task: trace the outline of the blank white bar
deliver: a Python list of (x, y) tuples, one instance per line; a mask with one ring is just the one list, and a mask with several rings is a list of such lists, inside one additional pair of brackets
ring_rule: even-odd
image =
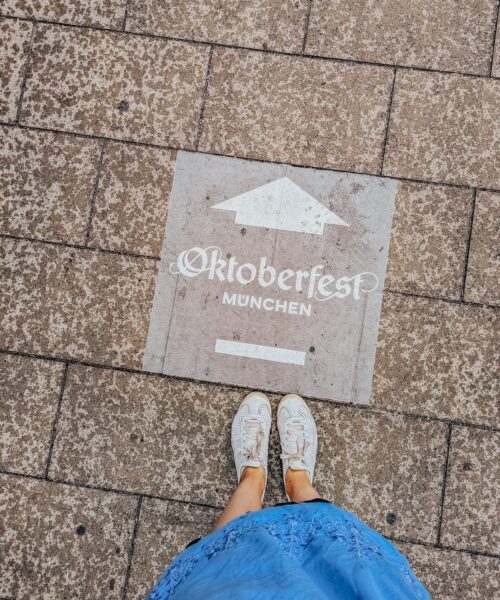
[(257, 359), (303, 366), (305, 361), (305, 352), (276, 347), (265, 346), (227, 340), (217, 339), (215, 346), (215, 352), (230, 355)]

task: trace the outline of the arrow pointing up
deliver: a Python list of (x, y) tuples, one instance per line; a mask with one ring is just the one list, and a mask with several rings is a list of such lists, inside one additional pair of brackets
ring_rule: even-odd
[(349, 226), (348, 224), (308, 193), (285, 176), (274, 181), (217, 204), (212, 206), (212, 208), (236, 212), (235, 219), (235, 224), (322, 235), (325, 224), (332, 224), (344, 226)]

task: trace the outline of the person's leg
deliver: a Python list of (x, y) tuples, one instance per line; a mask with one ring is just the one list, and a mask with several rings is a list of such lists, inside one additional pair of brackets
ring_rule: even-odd
[(285, 489), (286, 493), (292, 502), (301, 502), (320, 498), (320, 496), (314, 487), (311, 485), (307, 471), (303, 470), (293, 470), (289, 468), (286, 473), (285, 482)]
[(271, 427), (271, 406), (267, 397), (259, 392), (251, 392), (243, 400), (233, 420), (231, 435), (231, 439), (238, 481), (238, 486), (231, 496), (224, 510), (216, 524), (215, 529), (220, 528), (235, 518), (248, 512), (261, 510), (266, 483), (269, 436)]
[(263, 467), (245, 467), (238, 486), (231, 496), (216, 524), (213, 530), (216, 530), (225, 525), (230, 521), (248, 512), (256, 511), (262, 509), (262, 498), (265, 487), (265, 473)]
[(286, 495), (292, 502), (301, 502), (321, 498), (312, 485), (314, 474), (317, 446), (317, 431), (313, 415), (304, 400), (296, 394), (288, 394), (282, 398), (278, 408), (277, 421), (282, 451), (281, 457), (283, 465), (283, 473)]

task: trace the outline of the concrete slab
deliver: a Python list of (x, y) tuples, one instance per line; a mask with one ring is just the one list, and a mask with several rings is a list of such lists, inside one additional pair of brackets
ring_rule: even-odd
[(373, 386), (373, 405), (378, 407), (434, 417), (458, 420), (496, 427), (500, 425), (500, 406), (498, 402), (498, 367), (497, 334), (499, 326), (499, 314), (492, 309), (392, 294), (386, 294), (384, 298)]
[(436, 600), (455, 600), (459, 597), (463, 600), (479, 600), (492, 599), (498, 597), (500, 590), (500, 561), (496, 558), (451, 551), (413, 544), (397, 543), (398, 548), (408, 559), (417, 576), (430, 592), (432, 598)]
[(308, 4), (307, 0), (297, 0), (291, 3), (284, 0), (233, 0), (230, 4), (222, 3), (218, 0), (181, 0), (174, 3), (166, 3), (159, 0), (132, 0), (128, 6), (127, 30), (153, 33), (183, 39), (200, 40), (247, 47), (294, 52), (301, 52)]
[(205, 155), (178, 152), (166, 230), (143, 368), (148, 371), (282, 392), (293, 391), (312, 396), (368, 404), (396, 185), (392, 180), (349, 174), (312, 170)]
[(175, 152), (167, 150), (122, 144), (108, 143), (105, 148), (89, 241), (90, 245), (101, 248), (147, 255), (159, 256), (161, 251), (169, 197), (175, 160)]
[(1, 84), (0, 99), (0, 117), (3, 121), (12, 122), (16, 119), (21, 90), (33, 27), (32, 23), (4, 19), (0, 19), (0, 80)]
[(454, 427), (452, 433), (446, 490), (443, 513), (442, 541), (444, 545), (476, 551), (500, 554), (500, 530), (499, 526), (500, 500), (498, 494), (498, 483), (500, 479), (500, 432), (461, 427)]
[(16, 356), (0, 355), (0, 379), (1, 383), (0, 406), (0, 469), (32, 475), (44, 476), (51, 440), (53, 423), (59, 398), (64, 366), (60, 363), (38, 360)]
[(498, 148), (497, 125), (500, 120), (500, 81), (486, 78), (476, 78), (455, 74), (432, 73), (415, 70), (399, 70), (396, 78), (384, 167), (384, 175), (497, 189), (500, 189), (500, 164), (498, 160)]
[[(49, 25), (38, 25), (33, 44), (31, 67), (23, 102), (21, 122), (29, 125), (138, 141), (192, 148), (195, 143), (209, 53), (209, 47), (185, 43), (84, 29), (74, 29)], [(57, 87), (58, 95), (52, 94)]]
[(86, 600), (93, 598), (121, 599), (124, 585), (137, 501), (133, 498), (94, 490), (78, 488), (0, 474), (0, 531), (0, 596), (20, 600), (51, 600), (55, 598), (67, 598)]
[(165, 501), (155, 500), (145, 498), (142, 505), (140, 520), (134, 547), (134, 556), (128, 588), (127, 600), (143, 600), (171, 561), (190, 542), (209, 533), (220, 514), (219, 510), (211, 508)]
[(0, 348), (50, 356), (68, 357), (79, 360), (137, 368), (141, 368), (158, 261), (38, 243), (0, 239), (0, 269), (3, 291), (0, 295)]
[(307, 53), (371, 62), (403, 65), (488, 75), (491, 57), (491, 35), (496, 17), (496, 0), (474, 0), (457, 2), (453, 0), (402, 2), (398, 0), (382, 0), (368, 3), (364, 0), (352, 0), (347, 3), (342, 0), (319, 0), (312, 3), (306, 49)]
[(121, 28), (124, 19), (126, 2), (122, 0), (70, 0), (45, 0), (41, 2), (37, 0), (2, 0), (2, 14), (12, 16), (38, 19), (78, 25), (94, 26), (115, 29)]
[(100, 151), (99, 143), (93, 140), (52, 133), (0, 127), (0, 233), (17, 236), (84, 245)]
[(352, 65), (322, 60), (221, 48), (215, 48), (213, 56), (200, 147), (203, 151), (226, 155), (378, 174), (380, 169), (394, 71), (390, 68), (376, 67), (360, 64)]
[(500, 305), (500, 229), (498, 225), (500, 221), (500, 193), (482, 192), (477, 193), (468, 263), (465, 290), (465, 299), (468, 301), (491, 304)]

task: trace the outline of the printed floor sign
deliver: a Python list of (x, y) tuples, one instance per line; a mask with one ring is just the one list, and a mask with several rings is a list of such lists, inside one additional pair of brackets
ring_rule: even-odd
[(387, 257), (397, 182), (391, 179), (275, 164), (180, 151), (177, 155), (174, 178), (168, 205), (168, 216), (144, 361), (145, 370), (183, 377), (279, 392), (294, 392), (313, 397), (365, 404), (369, 403)]

